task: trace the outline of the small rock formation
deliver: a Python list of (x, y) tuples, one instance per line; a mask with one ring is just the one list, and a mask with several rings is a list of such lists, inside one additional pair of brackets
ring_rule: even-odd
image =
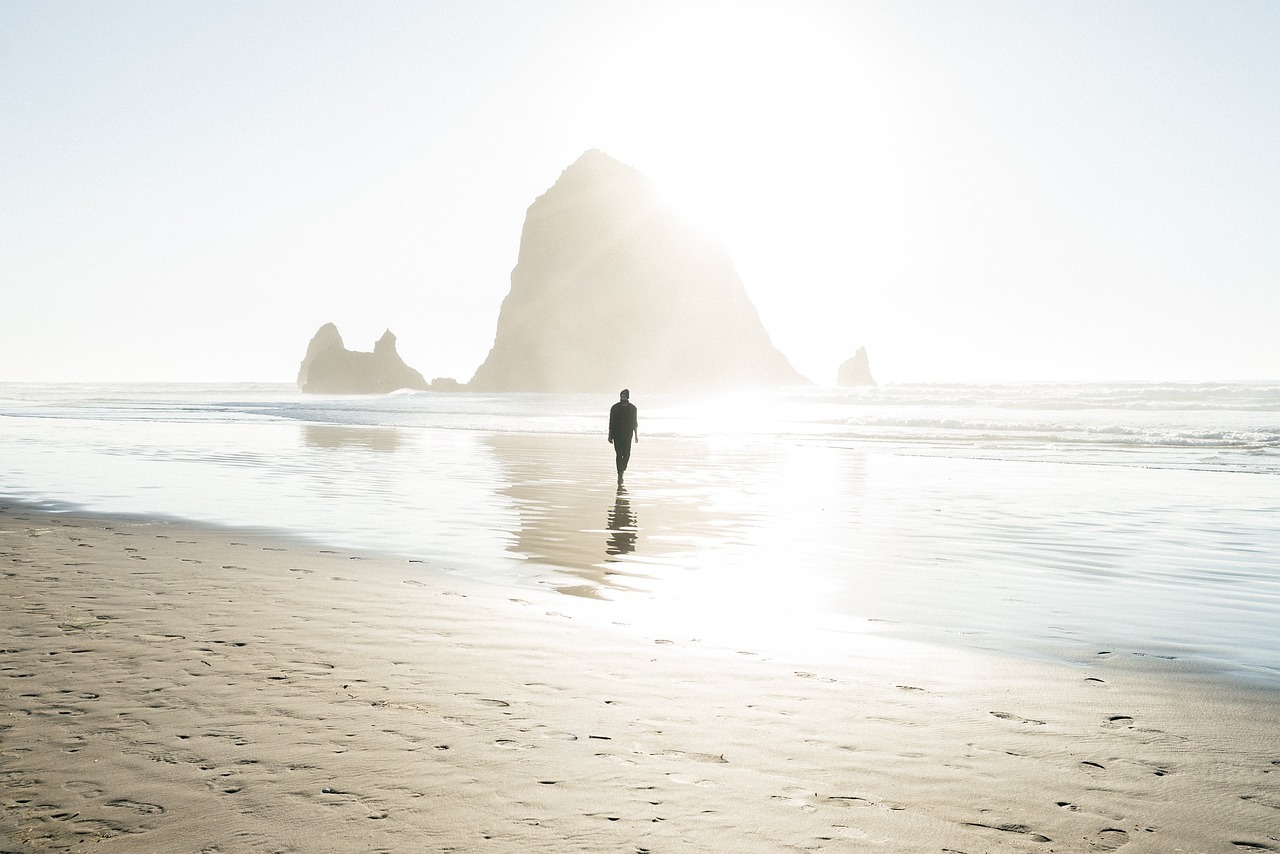
[(333, 323), (325, 323), (312, 338), (300, 367), (297, 382), (302, 391), (311, 393), (334, 394), (366, 394), (385, 393), (403, 388), (425, 390), (428, 386), (421, 373), (404, 364), (396, 349), (396, 338), (388, 329), (376, 343), (372, 353), (347, 350), (337, 328)]
[(475, 391), (598, 392), (614, 394), (624, 387), (652, 392), (808, 384), (771, 341), (726, 251), (688, 226), (662, 204), (648, 181), (637, 171), (594, 149), (580, 156), (527, 211), (511, 287), (501, 307), (493, 347), (468, 386)]
[(458, 382), (456, 379), (447, 377), (437, 377), (432, 380), (429, 385), (430, 390), (436, 392), (457, 392), (466, 390), (466, 386)]
[(838, 386), (873, 386), (877, 385), (870, 371), (867, 353), (864, 347), (860, 347), (854, 356), (842, 364), (838, 371), (837, 382)]

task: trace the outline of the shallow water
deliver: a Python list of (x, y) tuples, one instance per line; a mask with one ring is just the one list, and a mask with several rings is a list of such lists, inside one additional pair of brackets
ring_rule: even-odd
[(673, 619), (692, 632), (737, 640), (808, 638), (807, 629), (883, 631), (1078, 660), (1106, 653), (1160, 657), (1280, 685), (1280, 389), (1274, 386), (959, 386), (804, 392), (711, 399), (641, 399), (641, 437), (624, 490), (617, 489), (601, 425), (610, 400), (591, 396), (404, 394), (370, 398), (310, 398), (285, 387), (0, 386), (0, 494), (21, 500), (266, 528), (334, 545), (388, 551), (513, 587), (535, 585), (604, 601), (618, 620)]

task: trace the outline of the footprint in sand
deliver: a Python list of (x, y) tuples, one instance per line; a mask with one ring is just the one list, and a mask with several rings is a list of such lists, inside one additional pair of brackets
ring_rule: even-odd
[(966, 826), (993, 830), (1013, 834), (1024, 835), (1029, 839), (1036, 842), (1046, 843), (1052, 841), (1052, 839), (1042, 834), (1036, 833), (1024, 825), (1009, 823), (997, 825), (993, 825), (973, 822), (967, 822)]
[(105, 802), (105, 806), (112, 808), (124, 809), (141, 814), (157, 815), (165, 812), (165, 809), (159, 805), (143, 802), (134, 801), (129, 799), (121, 798)]
[(70, 781), (63, 784), (63, 788), (87, 798), (95, 798), (103, 794), (103, 790), (97, 784), (87, 781)]
[(800, 678), (809, 679), (825, 683), (834, 683), (836, 680), (832, 678), (818, 676), (817, 674), (805, 671), (795, 671), (793, 674)]
[(1096, 849), (1104, 851), (1114, 851), (1124, 845), (1128, 842), (1128, 834), (1124, 830), (1113, 828), (1108, 828), (1101, 831), (1095, 839), (1091, 841), (1091, 845)]
[(837, 836), (841, 839), (864, 839), (868, 838), (868, 834), (860, 829), (851, 826), (843, 825), (832, 825), (831, 828), (832, 837), (818, 837), (819, 840), (828, 841), (834, 840)]
[(1274, 809), (1280, 810), (1280, 798), (1270, 798), (1264, 795), (1251, 794), (1239, 795), (1240, 799), (1247, 802), (1254, 803)]
[[(79, 819), (74, 821), (74, 833), (81, 838), (82, 843), (85, 839), (93, 839), (99, 841), (140, 832), (138, 828), (132, 828), (120, 823), (104, 819)], [(64, 820), (76, 819), (78, 813)], [(53, 818), (60, 818), (58, 815)]]
[(711, 787), (715, 785), (712, 781), (675, 773), (670, 773), (666, 775), (673, 782), (701, 787)]
[(524, 750), (537, 749), (534, 745), (523, 744), (512, 739), (502, 738), (495, 740), (494, 744), (499, 748), (513, 750)]
[(62, 694), (69, 694), (78, 699), (85, 700), (94, 700), (99, 699), (100, 695), (93, 692), (79, 692), (68, 689), (63, 689), (58, 692)]
[(1034, 725), (1045, 725), (1044, 721), (1033, 719), (1028, 719), (1008, 712), (998, 711), (992, 711), (990, 714), (1003, 720), (1007, 720), (1018, 723), (1022, 723)]
[(621, 765), (631, 767), (635, 766), (639, 763), (631, 759), (619, 755), (602, 752), (594, 753), (596, 758), (602, 759), (608, 761)]
[(820, 798), (821, 802), (844, 806), (854, 806), (871, 807), (891, 811), (902, 811), (906, 809), (904, 805), (891, 802), (880, 802), (860, 796), (828, 796)]
[(666, 750), (650, 755), (671, 758), (679, 758), (715, 764), (728, 764), (728, 761), (722, 753), (718, 755), (698, 752), (690, 752), (674, 750)]

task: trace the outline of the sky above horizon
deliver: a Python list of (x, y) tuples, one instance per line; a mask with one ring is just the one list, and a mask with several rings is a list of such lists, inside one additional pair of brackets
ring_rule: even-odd
[(584, 150), (598, 148), (649, 176), (671, 203), (728, 250), (772, 340), (807, 377), (824, 384), (863, 345), (881, 382), (1085, 380), (1280, 380), (1280, 5), (1261, 0), (1028, 3), (951, 0), (594, 2), (34, 2), (0, 3), (0, 381), (293, 381), (311, 334), (332, 320), (351, 349), (368, 350), (386, 327), (396, 332), (402, 357), (427, 376), (469, 379), (490, 348), (527, 208)]

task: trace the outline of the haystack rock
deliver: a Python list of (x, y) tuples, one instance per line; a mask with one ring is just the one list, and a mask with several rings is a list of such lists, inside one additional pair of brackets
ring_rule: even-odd
[(637, 171), (594, 149), (579, 157), (527, 211), (511, 287), (501, 307), (493, 347), (468, 386), (475, 391), (615, 392), (624, 387), (646, 391), (690, 391), (740, 387), (808, 384), (773, 345), (725, 250), (700, 235), (661, 204), (649, 182)]
[(337, 328), (333, 323), (327, 323), (320, 328), (311, 340), (298, 374), (298, 384), (303, 392), (337, 394), (361, 394), (384, 393), (404, 388), (424, 390), (429, 387), (422, 374), (406, 365), (396, 350), (396, 338), (388, 329), (376, 343), (372, 353), (347, 350)]
[(854, 356), (841, 365), (838, 371), (837, 382), (839, 386), (873, 386), (877, 385), (870, 371), (868, 357), (865, 348), (860, 347)]

